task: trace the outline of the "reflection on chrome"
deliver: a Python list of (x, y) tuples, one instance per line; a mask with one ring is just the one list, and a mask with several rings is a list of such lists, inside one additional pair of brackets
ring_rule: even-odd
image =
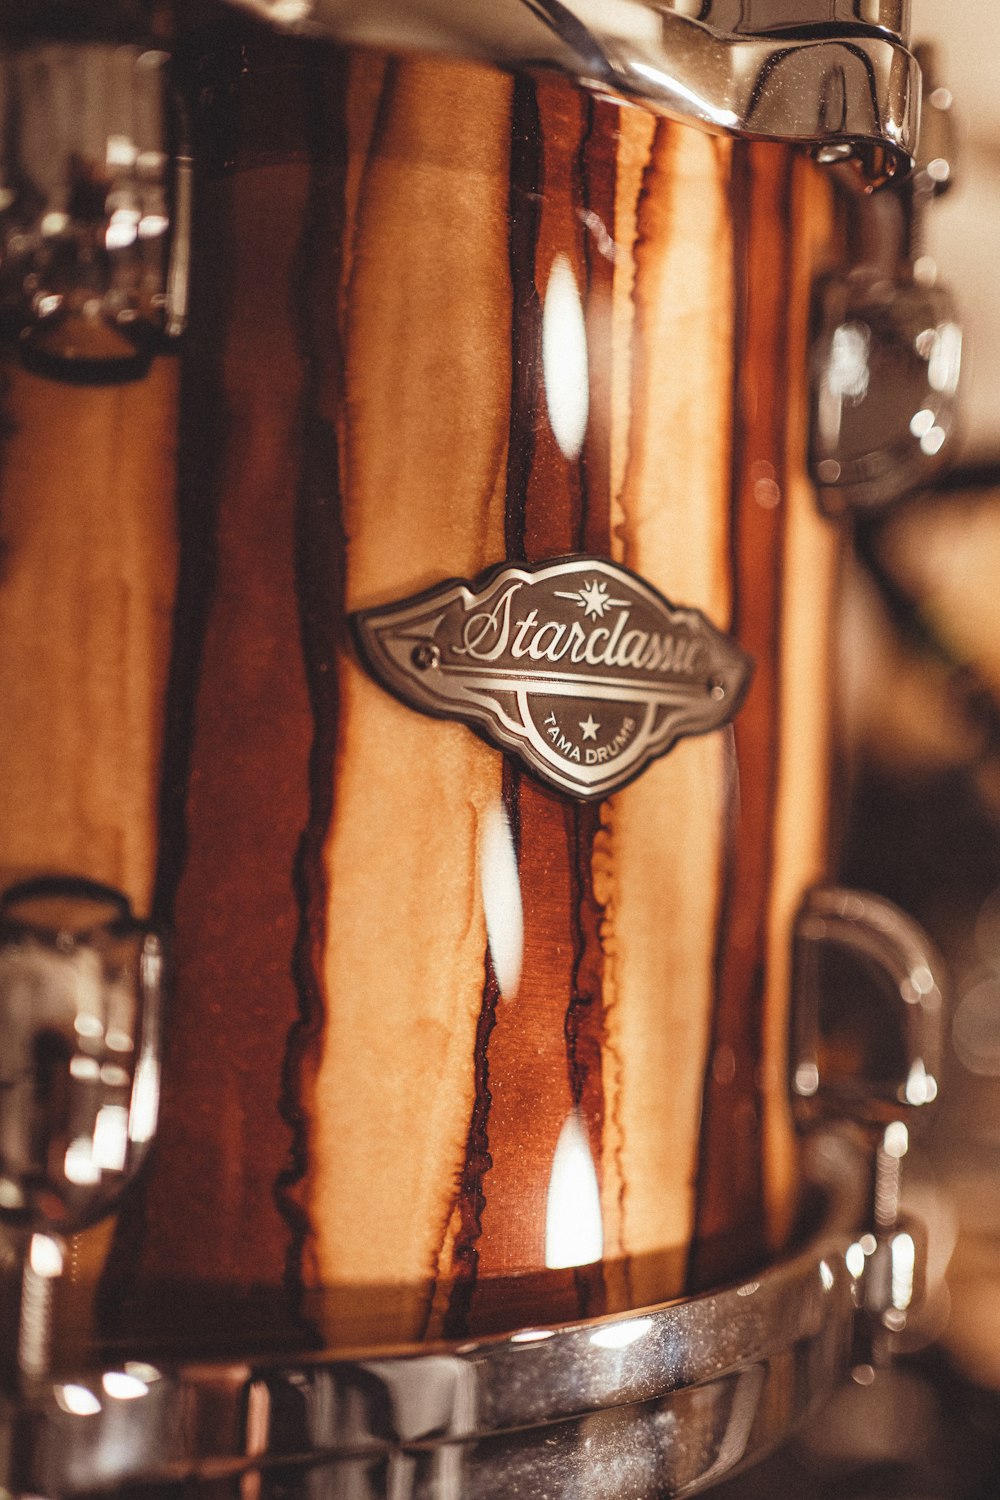
[(480, 848), (480, 881), (491, 961), (502, 998), (510, 1000), (516, 995), (520, 983), (523, 955), (523, 913), (516, 851), (506, 811), (501, 801), (489, 805), (483, 820)]
[(59, 1241), (48, 1235), (37, 1233), (32, 1235), (29, 1248), (29, 1264), (32, 1271), (38, 1276), (48, 1279), (56, 1278), (62, 1273), (64, 1260), (62, 1247)]
[(936, 1079), (927, 1071), (922, 1058), (916, 1057), (911, 1065), (905, 1086), (905, 1102), (914, 1106), (921, 1106), (932, 1102), (937, 1098), (938, 1088)]
[(160, 1084), (160, 1072), (158, 1059), (154, 1051), (151, 1049), (140, 1057), (136, 1070), (130, 1109), (128, 1133), (130, 1140), (136, 1144), (147, 1144), (154, 1137), (158, 1115)]
[(920, 77), (917, 61), (905, 48), (908, 16), (897, 2), (840, 6), (835, 18), (826, 0), (803, 9), (804, 0), (788, 0), (763, 6), (705, 0), (700, 4), (644, 0), (434, 0), (385, 0), (377, 6), (341, 0), (239, 0), (269, 20), (292, 26), (301, 21), (342, 41), (488, 57), (505, 66), (558, 66), (586, 87), (641, 99), (651, 109), (713, 130), (814, 144), (820, 160), (839, 160), (854, 153), (865, 159), (873, 147), (889, 154), (888, 170), (910, 164), (918, 125)]
[(828, 448), (835, 448), (840, 441), (844, 404), (858, 405), (868, 393), (870, 381), (869, 356), (872, 332), (865, 324), (856, 322), (842, 325), (834, 330), (819, 392), (818, 420), (821, 437)]
[(563, 455), (571, 461), (579, 455), (585, 437), (589, 410), (589, 372), (585, 318), (580, 294), (571, 264), (565, 254), (557, 254), (553, 261), (544, 295), (542, 330), (542, 360), (545, 394), (551, 428)]
[(845, 1256), (845, 1260), (849, 1273), (855, 1280), (859, 1280), (864, 1272), (866, 1261), (865, 1251), (859, 1242), (854, 1242), (849, 1246)]
[(123, 1171), (126, 1163), (128, 1146), (128, 1110), (120, 1104), (105, 1104), (99, 1109), (95, 1123), (93, 1139), (93, 1155), (95, 1163), (100, 1169), (115, 1172)]
[(651, 1317), (641, 1317), (618, 1323), (609, 1324), (597, 1329), (591, 1334), (590, 1343), (594, 1346), (607, 1349), (625, 1348), (635, 1343), (649, 1332), (654, 1325)]
[(824, 326), (814, 348), (812, 463), (814, 475), (822, 488), (839, 492), (822, 496), (826, 508), (884, 504), (920, 484), (940, 465), (954, 425), (954, 404), (961, 371), (962, 333), (954, 317), (954, 304), (945, 291), (926, 281), (934, 268), (922, 262), (912, 269), (855, 271), (821, 289)]
[(708, 98), (698, 94), (662, 68), (658, 68), (642, 62), (634, 62), (633, 67), (635, 73), (642, 79), (652, 85), (656, 94), (675, 102), (675, 106), (683, 113), (686, 107), (690, 108), (695, 118), (727, 130), (737, 128), (740, 124), (740, 118), (733, 110), (715, 105)]
[(94, 1142), (92, 1137), (80, 1136), (73, 1140), (65, 1151), (63, 1171), (68, 1182), (76, 1186), (91, 1186), (99, 1184), (101, 1180), (101, 1171), (94, 1157)]
[(102, 1378), (102, 1384), (106, 1394), (113, 1399), (122, 1400), (134, 1400), (148, 1395), (148, 1386), (145, 1381), (126, 1371), (107, 1371)]
[(817, 1093), (820, 1081), (818, 1065), (814, 1060), (805, 1060), (797, 1065), (794, 1077), (794, 1085), (796, 1094), (803, 1098), (810, 1098)]
[(948, 321), (941, 324), (931, 331), (931, 346), (928, 356), (928, 382), (933, 390), (951, 395), (956, 392), (960, 376), (962, 352), (962, 331), (956, 323)]
[(52, 375), (114, 380), (138, 377), (148, 365), (155, 334), (181, 332), (187, 252), (179, 234), (170, 246), (171, 205), (179, 222), (183, 217), (184, 184), (166, 145), (175, 134), (165, 52), (120, 40), (79, 43), (54, 35), (40, 22), (39, 35), (7, 50), (0, 62), (0, 119), (10, 160), (4, 160), (4, 190), (0, 202), (0, 299), (20, 330), (23, 358)]
[(883, 1149), (887, 1156), (895, 1160), (901, 1160), (906, 1154), (909, 1148), (909, 1132), (904, 1122), (898, 1120), (890, 1123), (886, 1128), (883, 1139)]
[(891, 1248), (892, 1258), (891, 1285), (891, 1300), (893, 1308), (899, 1311), (904, 1311), (909, 1308), (913, 1300), (915, 1284), (916, 1251), (915, 1242), (909, 1233), (902, 1232), (893, 1236)]
[(89, 1416), (98, 1414), (102, 1409), (101, 1402), (94, 1392), (88, 1388), (77, 1384), (67, 1384), (55, 1387), (54, 1392), (56, 1401), (62, 1410), (69, 1414), (79, 1416)]
[(562, 1128), (554, 1155), (547, 1199), (545, 1243), (545, 1265), (553, 1269), (590, 1264), (599, 1260), (603, 1253), (603, 1224), (598, 1180), (584, 1122), (578, 1110), (574, 1109), (567, 1118)]

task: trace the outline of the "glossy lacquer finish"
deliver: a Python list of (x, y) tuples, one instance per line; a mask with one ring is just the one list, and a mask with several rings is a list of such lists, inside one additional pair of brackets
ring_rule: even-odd
[[(110, 391), (61, 390), (13, 366), (7, 375), (0, 681), (23, 708), (2, 727), (3, 864), (16, 874), (62, 868), (120, 885), (174, 934), (160, 1133), (144, 1183), (128, 1198), (114, 1229), (78, 1237), (64, 1298), (81, 1337), (138, 1350), (350, 1346), (464, 1335), (640, 1305), (725, 1281), (772, 1258), (792, 1234), (800, 1199), (785, 1080), (791, 922), (805, 888), (824, 874), (830, 689), (827, 634), (837, 546), (804, 478), (808, 306), (832, 230), (828, 180), (794, 150), (715, 139), (547, 77), (280, 39), (233, 24), (191, 39), (187, 64), (199, 168), (190, 332), (183, 367), (174, 491), (174, 367), (161, 359), (144, 382)], [(577, 551), (613, 558), (729, 633), (757, 662), (746, 704), (728, 729), (683, 742), (609, 800), (586, 806), (544, 788), (461, 725), (431, 720), (400, 704), (364, 672), (346, 617), (506, 560), (532, 562)]]

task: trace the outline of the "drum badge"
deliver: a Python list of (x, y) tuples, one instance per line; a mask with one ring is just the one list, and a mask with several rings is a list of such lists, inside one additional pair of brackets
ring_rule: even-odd
[(706, 733), (730, 721), (742, 702), (752, 673), (752, 661), (697, 609), (675, 607), (630, 570), (597, 557), (577, 556), (531, 565), (501, 565), (474, 584), (451, 579), (420, 595), (352, 616), (360, 652), (374, 677), (407, 704), (427, 714), (463, 721), (500, 749), (516, 754), (533, 774), (562, 793), (584, 800), (601, 798), (632, 780), (683, 736)]

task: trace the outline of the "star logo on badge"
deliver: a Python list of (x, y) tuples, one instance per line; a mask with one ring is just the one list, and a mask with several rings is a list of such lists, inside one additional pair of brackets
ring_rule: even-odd
[(586, 721), (580, 721), (579, 727), (581, 728), (584, 740), (596, 740), (598, 731), (600, 724), (594, 720), (592, 713)]
[(607, 610), (617, 607), (627, 607), (629, 600), (610, 598), (606, 584), (595, 579), (591, 579), (579, 589), (571, 593), (556, 591), (556, 597), (567, 599), (579, 605), (587, 618), (603, 619)]

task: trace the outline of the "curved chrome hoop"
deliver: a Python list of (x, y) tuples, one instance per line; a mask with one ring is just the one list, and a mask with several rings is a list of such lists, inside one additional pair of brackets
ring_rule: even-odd
[(746, 8), (735, 0), (673, 0), (674, 9), (640, 0), (516, 0), (386, 0), (376, 6), (356, 0), (236, 0), (275, 24), (300, 28), (338, 40), (394, 48), (450, 52), (521, 68), (553, 66), (570, 73), (584, 86), (636, 99), (657, 112), (716, 132), (812, 145), (823, 160), (879, 153), (886, 174), (912, 165), (919, 125), (920, 68), (905, 46), (907, 7), (896, 0), (788, 0), (786, 21), (769, 16), (766, 32), (743, 19)]
[(688, 1300), (576, 1325), (525, 1329), (501, 1338), (399, 1351), (160, 1368), (134, 1363), (44, 1383), (6, 1410), (2, 1447), (12, 1471), (0, 1477), (9, 1493), (69, 1496), (229, 1479), (241, 1495), (285, 1492), (284, 1484), (311, 1495), (310, 1475), (326, 1496), (418, 1497), (422, 1500), (495, 1500), (513, 1494), (626, 1493), (638, 1500), (699, 1489), (770, 1450), (845, 1377), (859, 1307), (872, 1307), (858, 1244), (869, 1210), (864, 1159), (847, 1137), (831, 1132), (815, 1136), (806, 1149), (810, 1176), (825, 1205), (821, 1223), (802, 1250), (742, 1285)]

